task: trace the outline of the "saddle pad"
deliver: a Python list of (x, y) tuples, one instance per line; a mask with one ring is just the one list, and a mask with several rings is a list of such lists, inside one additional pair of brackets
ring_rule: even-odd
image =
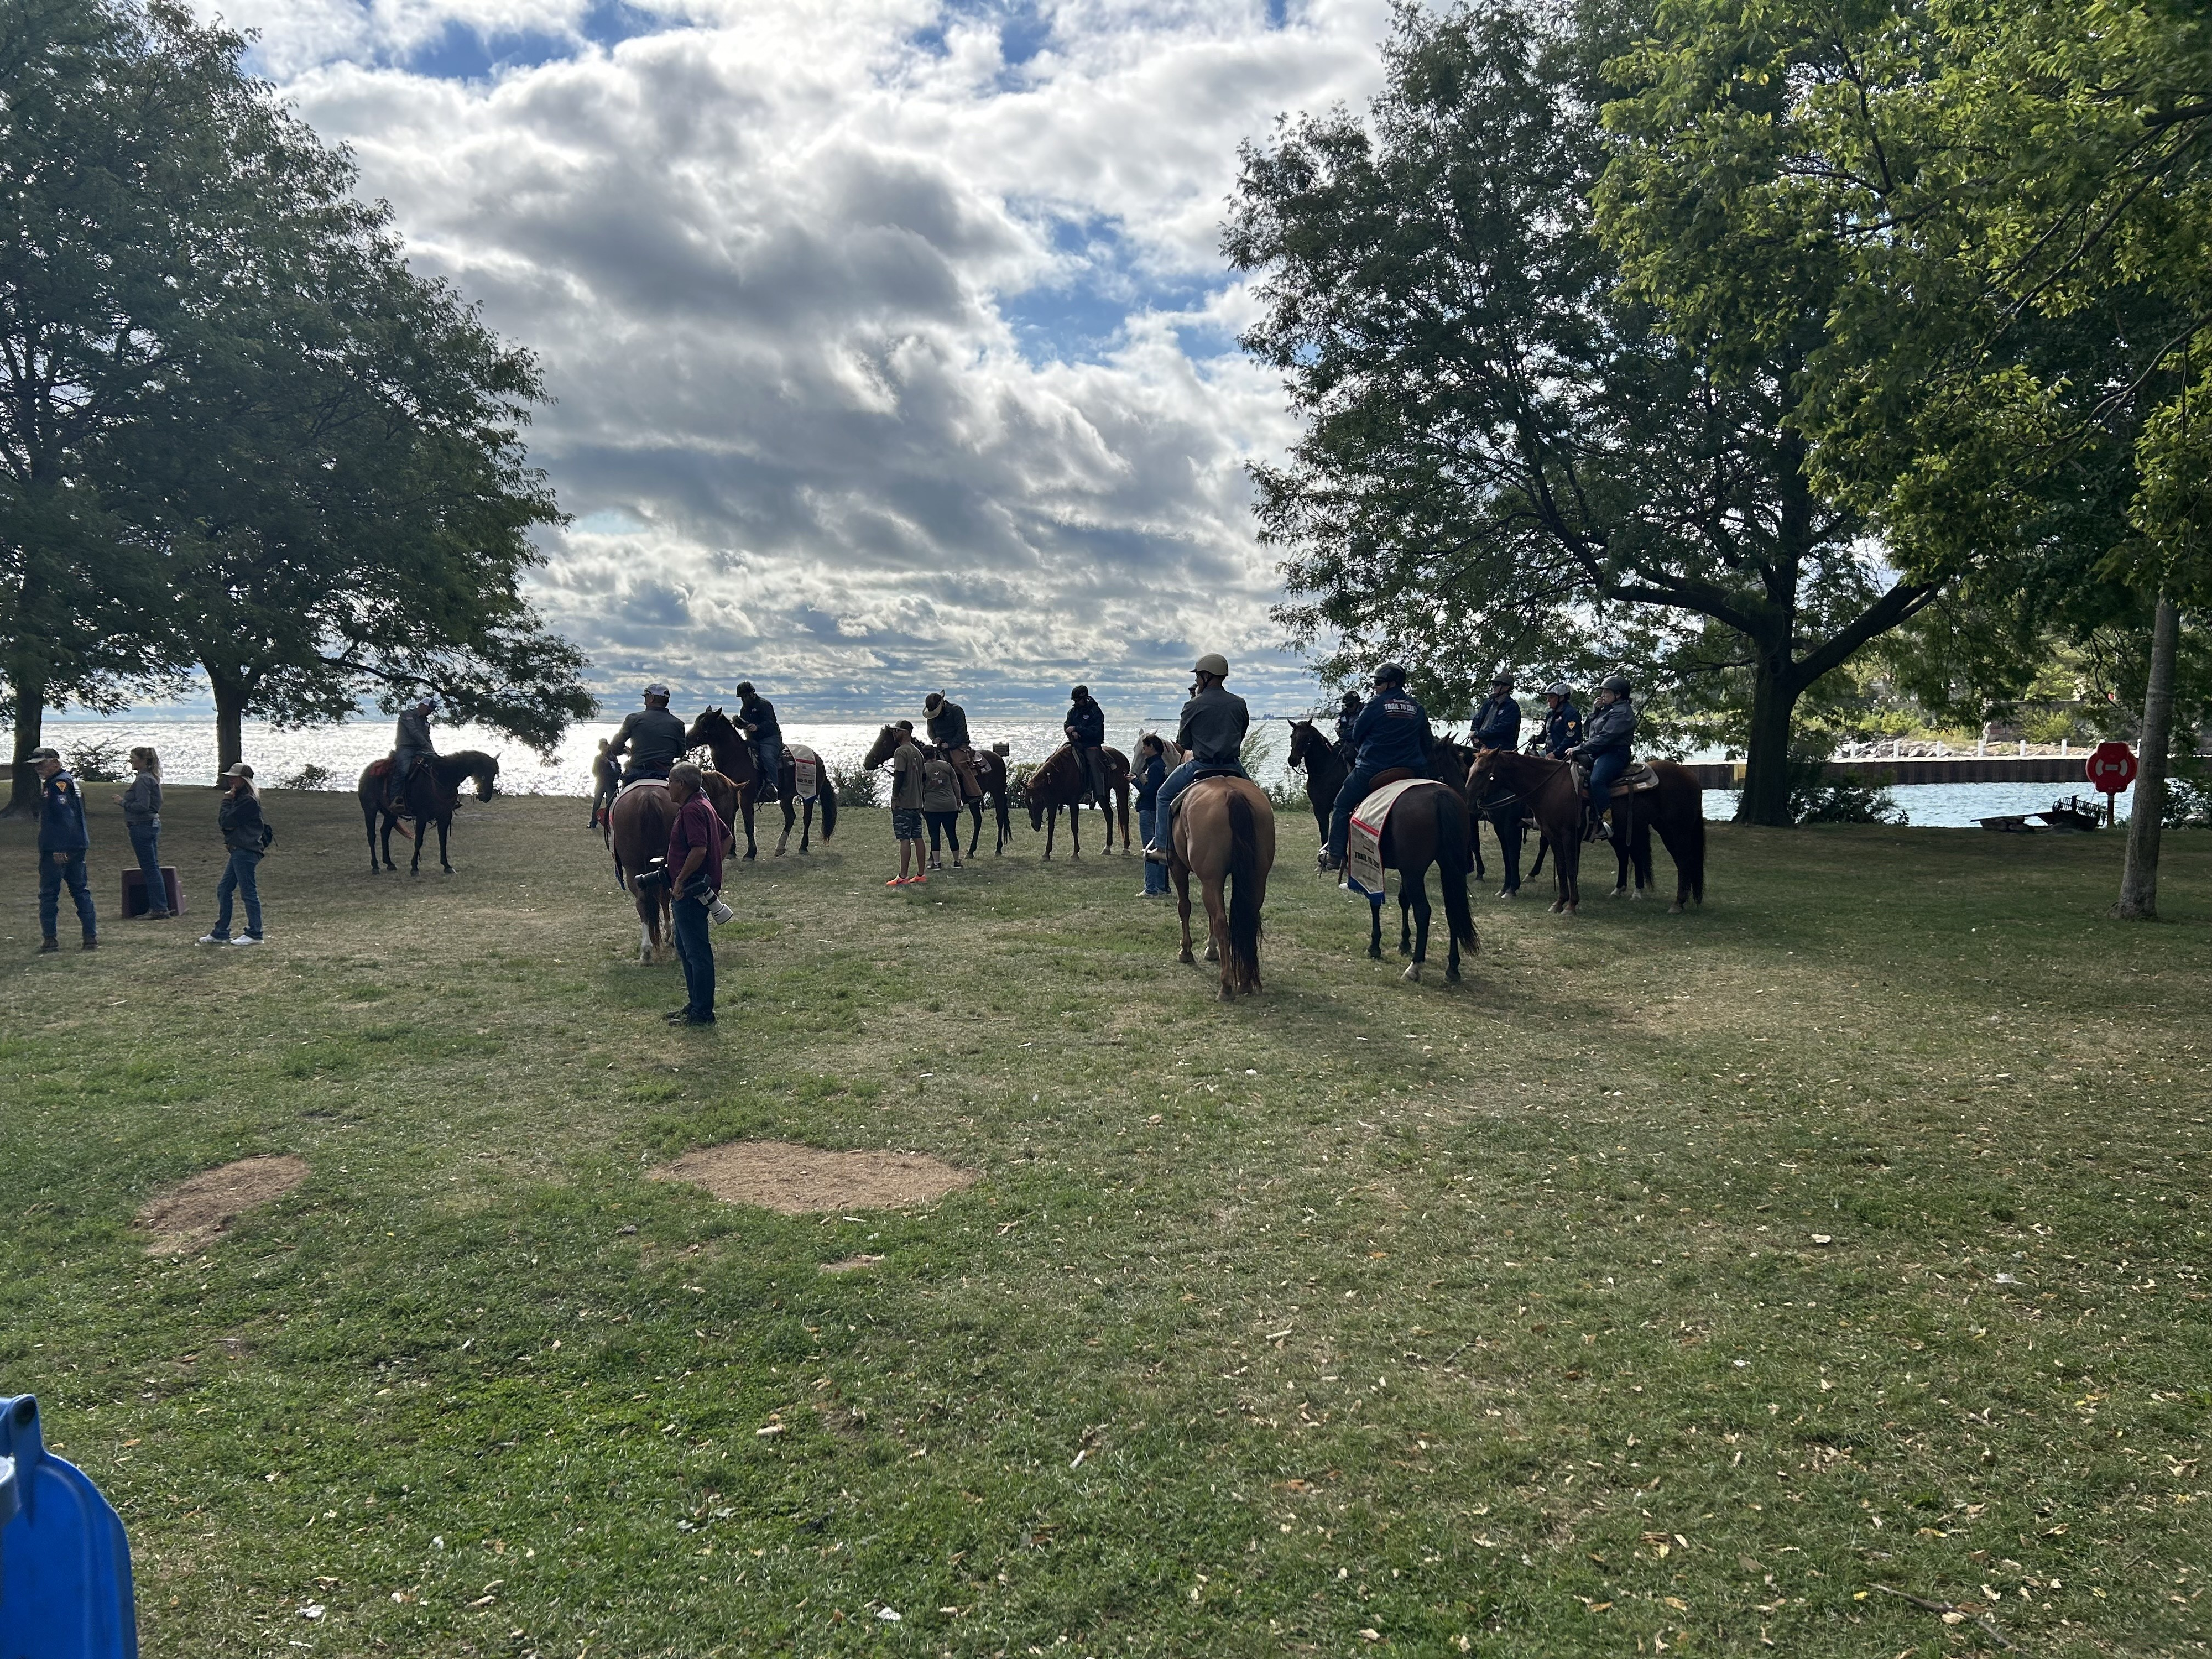
[(1372, 792), (1363, 799), (1352, 816), (1346, 863), (1347, 885), (1357, 894), (1379, 904), (1384, 892), (1380, 842), (1391, 810), (1404, 793), (1415, 789), (1443, 787), (1433, 780), (1407, 777)]
[(665, 779), (644, 777), (632, 780), (621, 787), (617, 795), (629, 793), (634, 789), (649, 787), (665, 790), (668, 787)]
[(393, 757), (389, 756), (372, 762), (367, 769), (369, 776), (379, 779), (388, 779), (396, 769), (396, 760)]
[(1649, 763), (1636, 762), (1611, 785), (1611, 795), (1620, 795), (1657, 788), (1660, 783), (1659, 776)]
[(789, 745), (785, 751), (793, 763), (794, 773), (793, 798), (801, 800), (811, 800), (816, 798), (819, 787), (820, 762), (816, 752), (802, 745)]

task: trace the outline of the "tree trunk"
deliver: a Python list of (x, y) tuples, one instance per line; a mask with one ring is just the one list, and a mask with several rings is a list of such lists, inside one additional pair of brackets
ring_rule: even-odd
[(1784, 826), (1790, 824), (1788, 759), (1795, 703), (1804, 690), (1787, 663), (1762, 649), (1755, 670), (1747, 750), (1747, 769), (1735, 820), (1739, 823)]
[(243, 759), (242, 739), (242, 723), (250, 695), (247, 686), (210, 668), (210, 678), (216, 708), (219, 775)]
[(0, 817), (34, 814), (39, 809), (41, 781), (27, 757), (42, 744), (46, 701), (43, 678), (27, 678), (18, 681), (14, 702), (14, 743), (11, 790), (9, 800)]
[(2121, 891), (2112, 914), (2120, 919), (2156, 920), (2156, 887), (2169, 756), (2179, 629), (2178, 611), (2170, 599), (2161, 593), (2155, 611), (2143, 718), (2137, 754), (2139, 771), (2135, 783)]

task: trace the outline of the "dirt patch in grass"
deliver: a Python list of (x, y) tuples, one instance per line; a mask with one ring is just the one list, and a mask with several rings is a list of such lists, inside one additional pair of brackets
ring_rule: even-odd
[(830, 1152), (781, 1141), (733, 1142), (689, 1153), (652, 1172), (655, 1178), (693, 1182), (726, 1202), (756, 1205), (790, 1215), (824, 1212), (908, 1207), (927, 1203), (971, 1184), (976, 1176), (927, 1155), (870, 1151)]
[(272, 1201), (301, 1186), (309, 1176), (309, 1166), (297, 1156), (280, 1155), (246, 1158), (200, 1173), (140, 1209), (135, 1224), (153, 1233), (144, 1249), (149, 1255), (177, 1255), (193, 1250), (218, 1237), (244, 1212)]
[(820, 1264), (819, 1270), (823, 1273), (840, 1274), (868, 1269), (879, 1264), (884, 1259), (883, 1255), (863, 1254), (836, 1261)]

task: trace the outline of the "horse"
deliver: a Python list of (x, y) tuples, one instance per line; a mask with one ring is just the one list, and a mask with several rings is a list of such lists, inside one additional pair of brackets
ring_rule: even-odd
[[(969, 764), (981, 794), (964, 802), (971, 817), (971, 837), (965, 856), (972, 860), (980, 838), (986, 799), (993, 804), (996, 831), (994, 854), (1002, 855), (1012, 837), (1010, 780), (1003, 756), (969, 747)], [(886, 724), (862, 759), (863, 769), (874, 770), (890, 758), (902, 740), (899, 728)], [(915, 739), (925, 757), (934, 756), (951, 761), (953, 751)]]
[[(1073, 857), (1079, 858), (1079, 804), (1088, 786), (1084, 770), (1071, 745), (1063, 744), (1036, 769), (1024, 786), (1034, 830), (1042, 829), (1047, 835), (1046, 860), (1051, 857), (1059, 811), (1063, 805), (1069, 811)], [(1115, 805), (1118, 805), (1124, 856), (1132, 851), (1129, 814), (1130, 783), (1128, 759), (1120, 751), (1109, 747), (1102, 749), (1111, 804), (1099, 803), (1105, 823), (1105, 850), (1109, 855), (1114, 843)]]
[(390, 855), (389, 840), (396, 827), (410, 835), (398, 821), (402, 815), (414, 818), (416, 827), (410, 837), (416, 842), (409, 873), (418, 875), (424, 830), (434, 822), (438, 831), (440, 866), (444, 873), (454, 873), (447, 855), (450, 825), (458, 806), (459, 785), (464, 779), (474, 780), (476, 798), (485, 803), (493, 799), (500, 767), (497, 757), (473, 750), (443, 756), (427, 756), (419, 761), (408, 780), (404, 798), (394, 806), (386, 805), (386, 782), (397, 763), (390, 757), (371, 763), (361, 775), (356, 787), (369, 848), (370, 872), (379, 872), (379, 820), (381, 817), (381, 869), (397, 871)]
[[(1308, 797), (1316, 817), (1320, 840), (1326, 844), (1336, 798), (1352, 768), (1313, 720), (1295, 720), (1289, 722), (1291, 735), (1288, 763), (1294, 770), (1302, 767), (1306, 773)], [(1431, 760), (1448, 781), (1463, 778), (1474, 752), (1446, 741), (1437, 744)], [(1478, 829), (1470, 823), (1469, 842), (1476, 878), (1486, 876)]]
[[(1668, 913), (1679, 915), (1692, 902), (1703, 902), (1705, 841), (1701, 788), (1693, 775), (1675, 763), (1656, 760), (1647, 763), (1661, 779), (1657, 788), (1613, 798), (1614, 845), (1620, 872), (1613, 896), (1638, 897), (1651, 878), (1650, 832), (1656, 828), (1677, 866), (1679, 888)], [(1469, 793), (1498, 781), (1521, 796), (1536, 821), (1553, 857), (1557, 896), (1551, 912), (1575, 914), (1578, 908), (1583, 804), (1569, 762), (1493, 750), (1479, 758), (1468, 778)], [(1627, 886), (1632, 862), (1638, 874), (1635, 890)]]
[[(1393, 805), (1379, 842), (1382, 868), (1400, 871), (1401, 953), (1412, 958), (1402, 977), (1416, 983), (1422, 979), (1432, 912), (1426, 890), (1427, 870), (1436, 865), (1448, 923), (1449, 951), (1446, 981), (1459, 981), (1462, 943), (1471, 955), (1479, 951), (1479, 940), (1469, 908), (1467, 879), (1471, 864), (1472, 831), (1463, 797), (1449, 785), (1406, 790)], [(1370, 957), (1381, 959), (1381, 906), (1371, 902)]]
[(634, 898), (641, 926), (640, 963), (647, 963), (666, 959), (665, 940), (672, 940), (671, 884), (665, 880), (641, 888), (636, 879), (659, 859), (664, 860), (678, 811), (666, 787), (649, 781), (623, 789), (608, 811), (610, 838), (618, 884)]
[[(733, 779), (740, 764), (757, 775), (757, 764), (750, 744), (720, 708), (710, 708), (702, 712), (685, 735), (690, 747), (708, 746), (713, 755), (715, 771)], [(778, 781), (784, 827), (774, 855), (785, 856), (797, 814), (793, 803), (796, 788), (796, 762), (787, 750), (782, 757)], [(823, 815), (823, 837), (825, 842), (835, 834), (837, 811), (836, 794), (823, 767), (817, 767), (817, 794)], [(817, 799), (805, 800), (800, 854), (809, 853)], [(741, 803), (750, 850), (753, 835), (753, 803), (749, 793)]]
[[(704, 712), (686, 732), (686, 743), (690, 748), (709, 747), (714, 765), (710, 778), (719, 774), (732, 791), (727, 802), (710, 787), (708, 792), (726, 825), (734, 830), (741, 817), (746, 839), (745, 861), (756, 860), (755, 807), (760, 775), (751, 747), (717, 708)], [(714, 744), (703, 729), (709, 726), (709, 714), (728, 732), (726, 742)]]
[(1200, 880), (1210, 938), (1205, 959), (1221, 963), (1220, 1001), (1261, 990), (1258, 951), (1267, 882), (1273, 860), (1275, 837), (1273, 809), (1263, 790), (1245, 778), (1222, 776), (1194, 781), (1180, 798), (1170, 847), (1170, 874), (1177, 889), (1182, 937), (1178, 963), (1193, 963), (1189, 883), (1194, 873)]

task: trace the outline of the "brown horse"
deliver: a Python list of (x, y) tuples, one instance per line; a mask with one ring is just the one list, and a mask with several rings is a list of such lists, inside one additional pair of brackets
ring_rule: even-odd
[(677, 809), (665, 786), (646, 781), (623, 790), (609, 810), (608, 821), (617, 880), (635, 901), (641, 927), (640, 963), (664, 961), (672, 933), (669, 927), (672, 894), (666, 880), (641, 888), (636, 879), (665, 855)]
[(396, 763), (389, 756), (363, 769), (357, 784), (357, 798), (363, 814), (372, 874), (379, 872), (379, 822), (380, 817), (382, 870), (397, 870), (390, 854), (390, 840), (402, 814), (415, 819), (414, 849), (409, 872), (417, 875), (423, 840), (432, 823), (438, 830), (440, 866), (445, 873), (454, 873), (447, 855), (450, 825), (458, 808), (459, 783), (466, 778), (475, 781), (477, 799), (486, 803), (494, 798), (499, 770), (497, 757), (470, 750), (447, 756), (426, 756), (410, 775), (404, 799), (395, 803), (386, 799), (386, 781)]
[(1210, 938), (1205, 958), (1221, 963), (1220, 1000), (1231, 1001), (1238, 994), (1261, 990), (1258, 951), (1267, 882), (1275, 854), (1275, 830), (1272, 807), (1265, 793), (1248, 779), (1224, 776), (1198, 779), (1180, 797), (1170, 847), (1170, 875), (1176, 885), (1182, 931), (1181, 963), (1192, 963), (1190, 878), (1200, 878)]
[[(709, 747), (714, 768), (708, 777), (722, 776), (730, 793), (726, 799), (709, 784), (707, 791), (726, 824), (733, 830), (742, 818), (746, 843), (745, 861), (756, 860), (755, 812), (760, 779), (752, 749), (719, 710), (710, 710), (698, 718), (685, 734), (689, 748)], [(709, 714), (728, 728), (729, 744), (714, 743), (702, 730), (708, 726)]]
[[(1417, 983), (1423, 976), (1432, 910), (1426, 892), (1426, 873), (1431, 864), (1437, 867), (1448, 924), (1449, 953), (1446, 980), (1455, 983), (1461, 977), (1461, 947), (1463, 943), (1470, 955), (1479, 951), (1479, 940), (1469, 907), (1467, 882), (1471, 865), (1472, 831), (1463, 798), (1449, 785), (1409, 789), (1394, 803), (1379, 843), (1382, 868), (1400, 871), (1401, 953), (1412, 958), (1402, 977)], [(1381, 959), (1381, 903), (1372, 899), (1370, 958)]]
[[(1705, 841), (1702, 788), (1692, 774), (1675, 763), (1656, 759), (1648, 763), (1660, 780), (1658, 787), (1613, 797), (1613, 841), (1620, 873), (1613, 896), (1638, 896), (1651, 878), (1650, 834), (1656, 828), (1677, 866), (1678, 888), (1668, 914), (1680, 914), (1692, 902), (1703, 904)], [(1583, 807), (1572, 768), (1568, 762), (1493, 750), (1480, 757), (1468, 775), (1468, 791), (1486, 793), (1499, 783), (1520, 795), (1539, 827), (1553, 860), (1557, 896), (1551, 910), (1574, 915), (1578, 908)], [(1627, 887), (1632, 861), (1637, 872), (1636, 890)]]
[[(757, 777), (757, 765), (751, 747), (721, 708), (713, 707), (702, 712), (687, 732), (686, 742), (693, 747), (706, 746), (713, 756), (715, 772), (734, 778), (741, 766), (749, 778)], [(787, 750), (780, 766), (779, 791), (784, 827), (775, 855), (784, 856), (797, 815), (793, 800), (796, 792), (796, 763)], [(835, 833), (837, 812), (834, 786), (830, 785), (825, 767), (817, 767), (817, 794), (823, 815), (822, 839), (826, 842)], [(816, 799), (805, 800), (800, 854), (810, 852)], [(747, 857), (751, 858), (754, 805), (751, 791), (745, 793), (742, 807), (749, 848)]]
[[(965, 801), (971, 817), (971, 838), (965, 855), (972, 860), (980, 839), (985, 801), (992, 803), (997, 834), (994, 854), (1002, 855), (1012, 839), (1010, 781), (1004, 757), (994, 752), (970, 748), (967, 751), (967, 763), (981, 793)], [(898, 728), (886, 724), (861, 761), (865, 769), (874, 770), (893, 755), (900, 739)], [(915, 740), (925, 757), (938, 756), (958, 766), (952, 751), (927, 744), (918, 737)]]
[[(1064, 806), (1069, 811), (1072, 856), (1079, 858), (1079, 805), (1089, 785), (1072, 746), (1063, 744), (1036, 769), (1024, 786), (1034, 830), (1042, 829), (1048, 836), (1044, 859), (1051, 858), (1059, 811)], [(1117, 805), (1124, 856), (1132, 851), (1130, 824), (1130, 774), (1128, 760), (1120, 750), (1109, 747), (1101, 750), (1112, 803), (1099, 803), (1105, 823), (1105, 851), (1110, 854), (1114, 844), (1115, 808)]]
[[(1326, 843), (1336, 797), (1352, 768), (1314, 720), (1295, 720), (1289, 721), (1291, 734), (1288, 763), (1292, 769), (1304, 769), (1309, 796), (1321, 840)], [(1440, 780), (1454, 785), (1464, 775), (1473, 752), (1447, 741), (1436, 744), (1430, 759)], [(1486, 875), (1476, 822), (1470, 822), (1469, 841), (1476, 878)]]

